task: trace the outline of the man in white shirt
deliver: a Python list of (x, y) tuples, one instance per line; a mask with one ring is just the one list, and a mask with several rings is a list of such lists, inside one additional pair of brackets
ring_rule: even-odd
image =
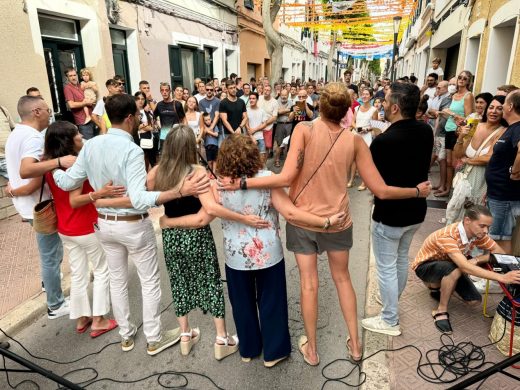
[(433, 99), (436, 93), (437, 83), (438, 79), (438, 75), (435, 73), (431, 73), (427, 75), (426, 83), (421, 89), (421, 97), (425, 94), (429, 96), (428, 105), (430, 106)]
[(278, 103), (276, 99), (271, 96), (272, 89), (270, 85), (266, 85), (264, 88), (264, 94), (258, 98), (258, 106), (269, 115), (265, 128), (263, 130), (263, 135), (265, 144), (266, 152), (271, 154), (273, 145), (273, 126), (277, 119), (278, 113)]
[(258, 92), (251, 92), (249, 96), (250, 106), (247, 110), (248, 123), (246, 125), (247, 130), (250, 135), (254, 138), (260, 151), (264, 164), (266, 160), (266, 147), (263, 132), (267, 125), (267, 123), (270, 117), (265, 111), (258, 106)]
[[(91, 116), (93, 120), (99, 128), (99, 134), (105, 134), (110, 126), (109, 125), (110, 122), (106, 113), (105, 108), (105, 99), (103, 96), (96, 104)], [(113, 79), (108, 79), (105, 84), (108, 91), (108, 97), (113, 95), (120, 94), (120, 83)]]
[(197, 89), (198, 87), (198, 93), (194, 96), (196, 99), (198, 104), (201, 100), (205, 98), (206, 92), (206, 84), (202, 81), (201, 80), (198, 84)]
[[(40, 200), (41, 177), (50, 170), (63, 167), (67, 168), (71, 166), (75, 160), (75, 156), (67, 156), (55, 159), (41, 161), (44, 145), (44, 138), (41, 132), (47, 128), (51, 111), (45, 101), (40, 96), (22, 96), (19, 101), (17, 108), (21, 121), (14, 129), (8, 137), (5, 149), (8, 175), (10, 180), (8, 188), (8, 196), (12, 198), (13, 204), (22, 218), (32, 224), (34, 207)], [(57, 232), (50, 234), (44, 234), (36, 233), (36, 237), (40, 256), (41, 275), (46, 292), (49, 319), (55, 319), (69, 314), (69, 302), (64, 298), (61, 286), (60, 267), (63, 257), (63, 249), (61, 241)], [(44, 185), (41, 200), (49, 199), (50, 195), (48, 188)], [(37, 178), (32, 180), (28, 178)]]

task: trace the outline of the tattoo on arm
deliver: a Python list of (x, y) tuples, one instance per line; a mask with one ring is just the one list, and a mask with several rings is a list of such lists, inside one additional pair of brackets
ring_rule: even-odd
[(304, 159), (304, 151), (301, 149), (298, 150), (297, 161), (297, 169), (299, 170), (303, 167)]

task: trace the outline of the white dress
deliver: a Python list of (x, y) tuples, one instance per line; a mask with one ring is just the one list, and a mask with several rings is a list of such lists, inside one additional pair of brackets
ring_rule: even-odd
[[(374, 107), (370, 107), (368, 111), (364, 112), (360, 109), (361, 105), (356, 108), (356, 117), (355, 119), (356, 127), (370, 127), (370, 120), (372, 120), (373, 114), (378, 110)], [(372, 139), (372, 131), (367, 133), (360, 134), (360, 135), (368, 146), (370, 146)]]
[(196, 119), (192, 121), (188, 121), (188, 125), (193, 131), (196, 137), (199, 135), (200, 131), (199, 126), (200, 122), (200, 117), (201, 113), (197, 111), (196, 112)]

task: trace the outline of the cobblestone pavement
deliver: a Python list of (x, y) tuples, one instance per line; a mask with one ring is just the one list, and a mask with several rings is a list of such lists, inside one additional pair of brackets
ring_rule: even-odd
[[(35, 234), (31, 226), (27, 223), (22, 221), (20, 215), (16, 215), (0, 221), (0, 251), (2, 260), (0, 262), (0, 318), (8, 312), (25, 301), (41, 293), (41, 281), (40, 274), (39, 257)], [(62, 267), (65, 277), (68, 273), (68, 265), (65, 260)]]

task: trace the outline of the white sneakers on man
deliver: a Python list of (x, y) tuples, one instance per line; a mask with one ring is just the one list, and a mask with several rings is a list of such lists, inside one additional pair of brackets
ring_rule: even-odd
[(392, 326), (387, 323), (382, 319), (380, 315), (376, 316), (367, 318), (361, 321), (362, 327), (367, 330), (378, 333), (380, 333), (392, 336), (397, 336), (401, 335), (400, 326), (398, 325)]

